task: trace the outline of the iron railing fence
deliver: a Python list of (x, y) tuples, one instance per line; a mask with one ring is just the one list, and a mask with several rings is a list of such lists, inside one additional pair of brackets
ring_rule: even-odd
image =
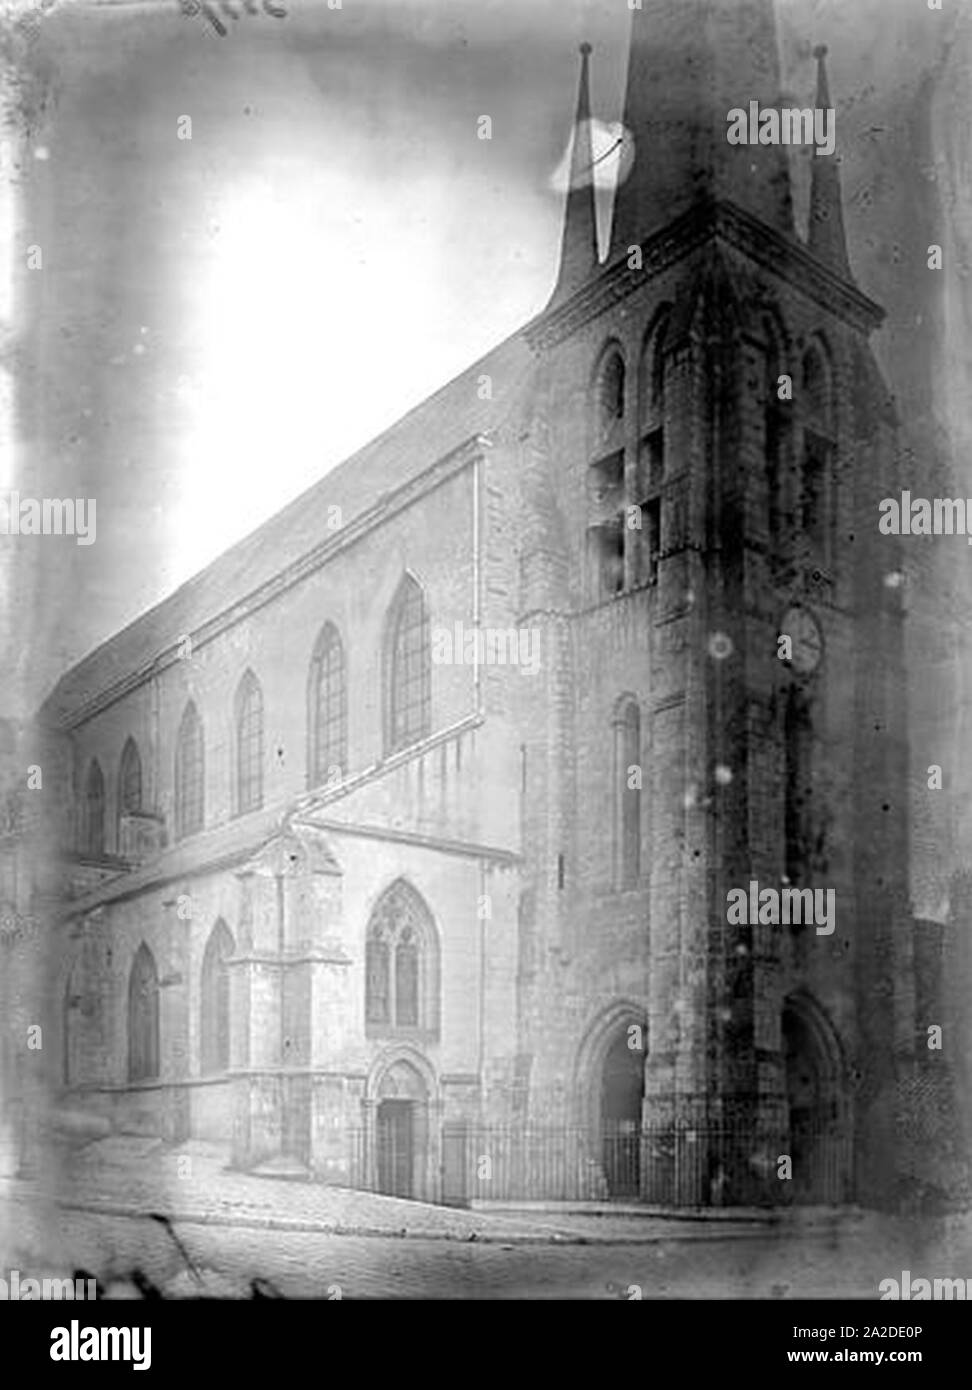
[(382, 1153), (380, 1137), (357, 1128), (348, 1133), (348, 1170), (351, 1186), (407, 1196), (432, 1196), (448, 1204), (464, 1205), (474, 1200), (638, 1201), (673, 1207), (784, 1205), (795, 1202), (835, 1206), (851, 1199), (852, 1147), (849, 1135), (831, 1124), (773, 1141), (755, 1139), (752, 1124), (653, 1125), (639, 1129), (629, 1124), (606, 1126), (598, 1133), (577, 1125), (490, 1125), (445, 1121), (436, 1150), (438, 1181), (426, 1181), (428, 1155), (416, 1153), (405, 1162)]

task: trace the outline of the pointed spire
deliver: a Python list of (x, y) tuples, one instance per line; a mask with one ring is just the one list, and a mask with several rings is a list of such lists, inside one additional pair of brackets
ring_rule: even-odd
[(589, 91), (589, 58), (592, 50), (589, 43), (580, 45), (581, 68), (563, 232), (559, 276), (551, 303), (559, 302), (575, 292), (590, 276), (598, 265), (594, 162)]
[[(808, 231), (808, 245), (811, 252), (820, 260), (848, 281), (853, 279), (849, 261), (843, 217), (841, 186), (837, 154), (823, 155), (817, 149), (812, 157), (810, 207)], [(828, 51), (826, 46), (820, 45), (813, 50), (818, 65), (816, 106), (818, 110), (829, 111), (831, 106), (825, 60)]]
[(728, 144), (728, 113), (735, 108), (748, 111), (755, 100), (761, 109), (779, 107), (780, 76), (774, 0), (644, 0), (633, 13), (623, 122), (634, 146), (632, 169), (616, 193), (611, 256), (619, 256), (688, 209), (694, 201), (707, 197), (730, 200), (786, 234), (794, 233), (787, 151), (779, 145), (743, 146)]

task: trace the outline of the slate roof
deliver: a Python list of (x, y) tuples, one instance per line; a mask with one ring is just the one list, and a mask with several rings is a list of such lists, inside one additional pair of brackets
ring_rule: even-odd
[[(510, 414), (532, 379), (535, 358), (522, 330), (511, 336), (338, 466), (160, 602), (88, 654), (61, 677), (41, 708), (41, 719), (48, 724), (70, 724), (73, 715), (99, 693), (147, 665), (184, 635), (195, 631), (305, 555), (329, 535), (326, 524), (328, 507), (340, 506), (345, 527), (391, 491), (421, 474), (427, 467), (475, 435), (496, 429)], [(484, 373), (492, 377), (492, 399), (480, 399), (478, 378)]]

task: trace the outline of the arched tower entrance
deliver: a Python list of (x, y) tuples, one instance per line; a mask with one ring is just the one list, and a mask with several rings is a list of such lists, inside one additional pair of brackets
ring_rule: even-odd
[(615, 1035), (605, 1055), (601, 1076), (600, 1109), (602, 1164), (609, 1192), (612, 1197), (638, 1197), (640, 1188), (640, 1153), (642, 1106), (644, 1087), (644, 1051), (629, 1047), (630, 1036), (626, 1027)]
[(806, 995), (789, 996), (784, 1005), (782, 1023), (788, 1129), (788, 1152), (792, 1160), (792, 1198), (800, 1204), (835, 1204), (848, 1200), (850, 1144), (843, 1060), (837, 1035), (823, 1010)]
[(573, 1111), (585, 1136), (584, 1150), (588, 1176), (585, 1182), (585, 1195), (592, 1197), (635, 1198), (640, 1195), (644, 1073), (648, 1041), (644, 1006), (635, 1001), (620, 1000), (597, 1015), (586, 1029), (578, 1049), (574, 1083), (577, 1108)]

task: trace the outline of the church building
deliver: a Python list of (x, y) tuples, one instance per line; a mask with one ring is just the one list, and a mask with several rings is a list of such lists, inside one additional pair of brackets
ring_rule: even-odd
[[(857, 285), (845, 238), (838, 150), (810, 155), (809, 225), (796, 226), (788, 148), (728, 142), (727, 112), (781, 102), (773, 0), (647, 0), (633, 13), (621, 167), (608, 250), (598, 258), (587, 45), (583, 46), (559, 275), (548, 305), (519, 331), (63, 676), (39, 716), (65, 766), (64, 879), (52, 976), (60, 1097), (122, 1133), (223, 1144), (229, 1163), (433, 1201), (620, 1197), (673, 1206), (886, 1202), (925, 1159), (906, 1144), (899, 1118), (915, 1088), (942, 1084), (944, 1063), (923, 1042), (937, 980), (920, 962), (908, 885), (908, 742), (903, 600), (893, 582), (900, 540), (877, 533), (878, 501), (900, 491), (895, 415), (870, 344), (884, 313)], [(833, 893), (835, 929), (730, 917), (728, 895), (753, 883)], [(818, 108), (831, 109), (824, 48), (816, 49)]]

